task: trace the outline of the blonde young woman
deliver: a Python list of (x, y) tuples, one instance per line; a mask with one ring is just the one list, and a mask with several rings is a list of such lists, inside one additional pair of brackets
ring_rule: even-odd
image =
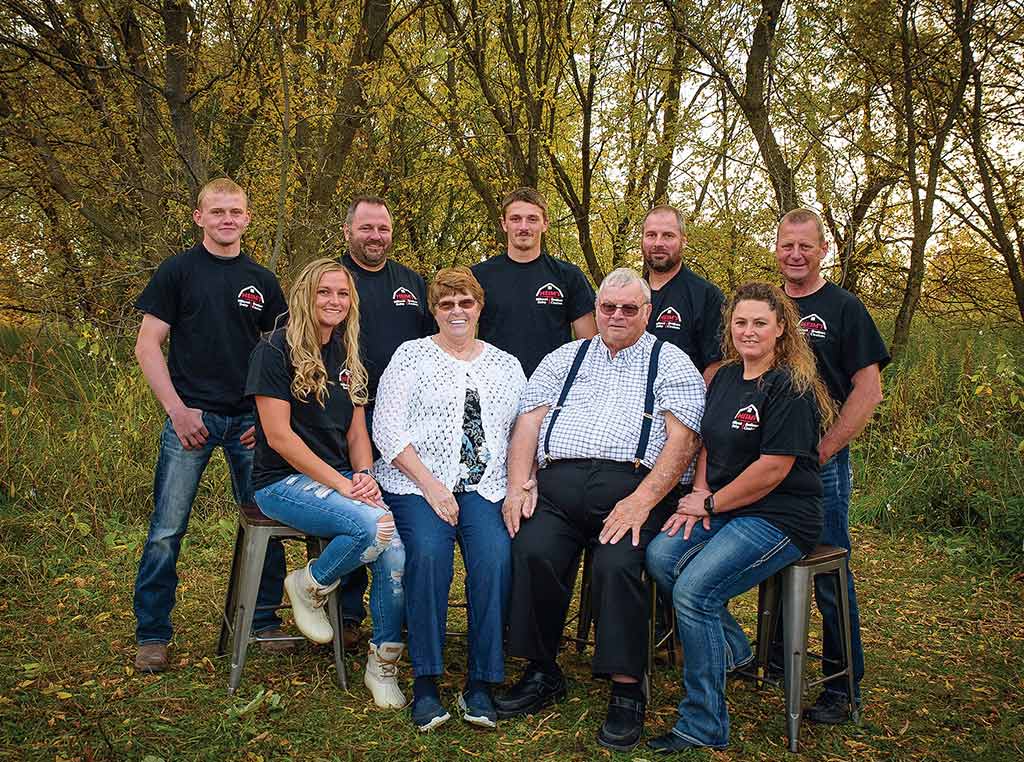
[(299, 630), (314, 643), (330, 642), (334, 633), (325, 611), (326, 596), (336, 588), (340, 579), (362, 564), (370, 566), (373, 579), (370, 595), (373, 629), (364, 681), (379, 707), (401, 708), (406, 702), (396, 683), (397, 661), (402, 652), (404, 551), (391, 514), (369, 469), (373, 462), (363, 409), (367, 401), (367, 374), (359, 355), (359, 301), (350, 273), (338, 262), (321, 258), (304, 267), (289, 292), (289, 323), (262, 339), (251, 354), (246, 393), (254, 398), (258, 412), (253, 478), (254, 498), (264, 514), (310, 534), (331, 539), (320, 557), (289, 574), (284, 583)]
[(777, 286), (752, 281), (739, 287), (728, 302), (724, 316), (723, 363), (708, 388), (701, 432), (704, 448), (699, 456), (692, 492), (681, 499), (676, 510), (646, 550), (646, 565), (661, 590), (672, 595), (679, 634), (686, 656), (682, 677), (686, 693), (678, 708), (678, 720), (667, 733), (647, 743), (656, 753), (675, 753), (693, 747), (723, 748), (729, 741), (729, 717), (725, 699), (726, 674), (754, 658), (746, 636), (726, 607), (727, 602), (812, 551), (822, 529), (822, 490), (817, 451), (823, 418), (827, 427), (833, 410), (826, 388), (817, 375), (814, 357), (799, 330), (799, 316), (793, 303)]

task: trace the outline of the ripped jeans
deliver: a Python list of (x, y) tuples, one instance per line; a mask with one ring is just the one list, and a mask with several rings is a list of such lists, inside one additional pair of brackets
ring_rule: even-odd
[[(390, 511), (347, 498), (304, 475), (299, 474), (287, 477), (255, 492), (254, 499), (264, 514), (311, 535), (331, 539), (322, 554), (310, 565), (311, 574), (318, 584), (327, 586), (364, 564), (371, 569), (370, 607), (373, 623), (372, 641), (376, 646), (388, 642), (401, 642), (404, 611), (403, 579), (405, 551), (396, 529), (377, 523), (384, 516), (390, 517)], [(351, 479), (351, 472), (342, 472)]]

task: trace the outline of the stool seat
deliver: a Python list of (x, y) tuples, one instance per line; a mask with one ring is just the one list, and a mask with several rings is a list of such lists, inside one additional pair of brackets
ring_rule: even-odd
[[(229, 636), (232, 640), (229, 692), (233, 694), (239, 686), (249, 644), (254, 641), (269, 640), (278, 641), (292, 638), (262, 638), (251, 633), (254, 614), (257, 608), (257, 598), (268, 545), (271, 539), (304, 541), (308, 559), (316, 558), (322, 551), (329, 540), (311, 535), (266, 516), (255, 503), (237, 504), (238, 522), (235, 546), (217, 650), (218, 657), (226, 652)], [(339, 687), (347, 691), (339, 594), (337, 590), (328, 597), (328, 617), (334, 630), (333, 653)]]
[(817, 545), (814, 550), (792, 565), (799, 567), (806, 567), (815, 566), (819, 564), (845, 559), (847, 555), (847, 551), (839, 547), (824, 545)]
[(249, 524), (255, 526), (271, 526), (291, 528), (265, 515), (255, 503), (244, 503), (238, 505), (239, 515)]

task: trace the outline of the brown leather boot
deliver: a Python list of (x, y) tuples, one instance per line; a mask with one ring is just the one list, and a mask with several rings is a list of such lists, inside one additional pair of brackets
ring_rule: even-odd
[(168, 646), (164, 643), (149, 643), (147, 644), (139, 645), (134, 662), (135, 668), (141, 672), (156, 673), (162, 672), (166, 670), (168, 666)]

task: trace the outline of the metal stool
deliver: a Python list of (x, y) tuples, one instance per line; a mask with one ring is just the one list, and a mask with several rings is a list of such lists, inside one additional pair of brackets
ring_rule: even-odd
[[(567, 640), (575, 642), (577, 653), (582, 653), (586, 645), (593, 645), (590, 635), (593, 617), (591, 593), (592, 559), (592, 545), (587, 545), (583, 551), (579, 610), (575, 616), (577, 627), (575, 637), (563, 635), (563, 642)], [(648, 581), (651, 600), (651, 610), (649, 626), (648, 674), (653, 674), (655, 661), (655, 653), (664, 643), (667, 647), (670, 664), (673, 668), (676, 664), (675, 653), (675, 623), (674, 616), (670, 611), (668, 631), (659, 639), (656, 638), (656, 608), (658, 600), (658, 593), (655, 581), (644, 571)], [(573, 621), (571, 617), (567, 625)]]
[[(831, 680), (846, 677), (848, 693), (852, 700), (854, 689), (851, 647), (851, 633), (846, 564), (848, 552), (842, 548), (820, 545), (814, 551), (761, 583), (758, 594), (758, 617), (755, 659), (755, 678), (766, 683), (776, 615), (779, 608), (780, 587), (783, 606), (783, 636), (787, 733), (790, 752), (796, 752), (802, 712), (802, 698), (805, 691)], [(805, 680), (804, 671), (807, 658), (807, 643), (813, 578), (820, 574), (830, 574), (834, 580), (840, 608), (844, 660), (840, 672), (811, 681)], [(852, 719), (859, 724), (859, 711), (851, 699)]]
[[(268, 544), (272, 538), (306, 541), (308, 559), (318, 556), (329, 541), (314, 537), (265, 516), (255, 504), (239, 504), (238, 509), (238, 525), (236, 540), (217, 651), (218, 656), (225, 654), (229, 636), (233, 636), (228, 694), (233, 694), (240, 684), (249, 644), (265, 640), (284, 640), (285, 638), (261, 638), (251, 633), (254, 614), (257, 607), (256, 602)], [(333, 649), (338, 685), (344, 690), (348, 690), (344, 662), (344, 646), (340, 616), (338, 590), (328, 597), (328, 616), (334, 630)], [(305, 637), (295, 636), (286, 640), (305, 641)], [(282, 605), (267, 608), (286, 607)]]

